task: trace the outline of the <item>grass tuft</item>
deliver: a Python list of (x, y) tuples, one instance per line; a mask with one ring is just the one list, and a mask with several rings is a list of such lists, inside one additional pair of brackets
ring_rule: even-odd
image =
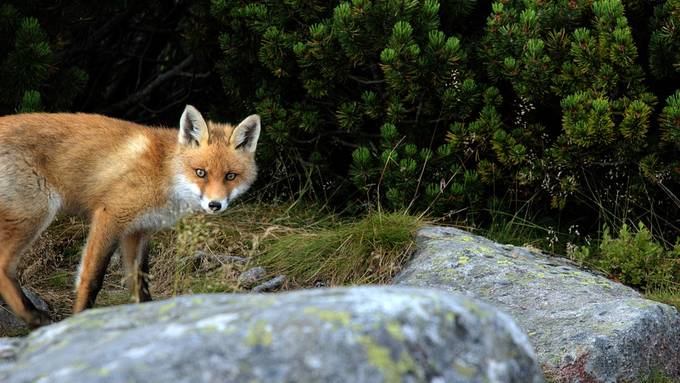
[(647, 298), (673, 306), (680, 310), (680, 288), (675, 287), (673, 288), (669, 288), (652, 291), (648, 292), (645, 294)]
[(677, 380), (667, 375), (662, 371), (658, 369), (654, 369), (649, 375), (641, 378), (640, 381), (642, 383), (677, 383)]
[(400, 269), (413, 250), (415, 233), (422, 223), (417, 217), (393, 213), (388, 214), (373, 212), (361, 220), (311, 232), (299, 232), (280, 237), (270, 244), (265, 251), (256, 256), (255, 262), (273, 273), (286, 275), (290, 284), (294, 286), (305, 286), (321, 284), (330, 286), (351, 284), (382, 283), (388, 282)]

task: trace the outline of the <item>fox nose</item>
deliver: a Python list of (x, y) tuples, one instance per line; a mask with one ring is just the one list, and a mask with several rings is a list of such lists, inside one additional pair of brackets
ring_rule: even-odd
[(221, 209), (221, 203), (218, 201), (210, 201), (208, 205), (209, 208), (213, 211), (217, 211)]

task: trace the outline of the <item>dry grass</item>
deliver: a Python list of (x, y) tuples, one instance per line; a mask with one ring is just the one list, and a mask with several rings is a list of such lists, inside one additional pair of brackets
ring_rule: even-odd
[[(236, 207), (219, 217), (211, 217), (200, 215), (183, 220), (171, 230), (158, 234), (152, 244), (151, 253), (155, 255), (151, 270), (153, 288), (152, 293), (162, 297), (182, 294), (212, 292), (237, 292), (242, 290), (236, 281), (241, 272), (252, 266), (252, 258), (262, 250), (264, 246), (287, 234), (331, 224), (337, 218), (332, 214), (312, 208), (293, 208), (289, 205), (244, 204)], [(239, 257), (245, 259), (245, 263), (229, 261), (228, 257)]]
[(19, 265), (19, 278), (21, 283), (34, 291), (48, 303), (52, 309), (55, 319), (62, 319), (71, 309), (74, 297), (73, 288), (76, 272), (80, 257), (80, 252), (87, 234), (87, 225), (79, 219), (59, 217), (35, 243), (30, 250), (23, 255)]
[[(223, 216), (211, 217), (202, 215), (186, 218), (171, 229), (154, 234), (150, 246), (150, 284), (152, 296), (157, 299), (184, 294), (212, 292), (237, 292), (243, 290), (236, 281), (241, 272), (267, 259), (277, 261), (266, 264), (269, 274), (287, 274), (289, 282), (283, 288), (310, 286), (320, 280), (327, 284), (334, 284), (383, 281), (393, 274), (408, 253), (417, 223), (415, 219), (403, 215), (371, 216), (356, 223), (344, 223), (337, 215), (314, 206), (249, 204), (243, 203), (230, 208)], [(70, 315), (74, 297), (73, 283), (88, 229), (87, 223), (71, 218), (59, 217), (21, 260), (20, 277), (22, 284), (37, 292), (51, 306), (53, 318), (59, 320)], [(130, 302), (130, 296), (124, 283), (119, 257), (114, 255), (97, 301), (97, 306), (108, 306)], [(302, 242), (317, 246), (302, 249), (294, 246)], [(246, 259), (245, 263), (234, 262), (232, 256)]]

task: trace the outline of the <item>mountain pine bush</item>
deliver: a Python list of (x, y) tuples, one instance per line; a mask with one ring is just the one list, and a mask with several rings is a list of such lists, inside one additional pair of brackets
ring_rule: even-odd
[[(479, 2), (417, 1), (305, 1), (241, 3), (218, 0), (212, 2), (212, 13), (222, 24), (219, 40), (224, 54), (220, 67), (225, 91), (239, 102), (252, 102), (267, 122), (270, 156), (280, 169), (295, 164), (318, 166), (326, 174), (346, 175), (368, 203), (380, 202), (391, 208), (432, 209), (440, 213), (513, 207), (507, 205), (531, 200), (538, 207), (608, 219), (651, 216), (657, 211), (679, 211), (672, 197), (678, 193), (677, 97), (655, 87), (649, 76), (671, 80), (677, 76), (677, 0), (669, 0), (646, 13), (637, 11), (646, 4), (616, 0), (531, 1), (503, 0), (488, 4)], [(634, 25), (647, 25), (644, 31), (634, 34), (625, 6), (636, 9)], [(486, 22), (475, 15), (487, 13)], [(649, 52), (649, 60), (639, 52)]]
[[(72, 109), (175, 124), (184, 103), (194, 103), (211, 118), (236, 120), (253, 111), (262, 115), (264, 128), (258, 154), (262, 169), (261, 184), (274, 192), (319, 193), (314, 196), (361, 208), (378, 203), (383, 207), (475, 219), (488, 219), (487, 210), (512, 212), (526, 207), (532, 216), (553, 217), (563, 225), (578, 222), (584, 230), (642, 221), (656, 234), (670, 234), (669, 243), (677, 236), (680, 211), (680, 0), (668, 0), (652, 3), (636, 0), (483, 1), (479, 0), (314, 0), (258, 1), (212, 0), (166, 2), (156, 1), (143, 5), (104, 1), (93, 7), (80, 2), (59, 4), (36, 0), (30, 2), (10, 1), (0, 9), (0, 113)], [(72, 25), (51, 15), (73, 15)]]
[[(525, 167), (516, 172), (515, 179), (540, 188), (549, 196), (553, 207), (564, 208), (569, 199), (599, 199), (606, 205), (614, 204), (623, 195), (642, 204), (646, 202), (641, 194), (647, 195), (638, 168), (649, 161), (647, 155), (660, 151), (654, 111), (658, 100), (645, 83), (645, 76), (625, 13), (623, 3), (618, 0), (600, 0), (593, 2), (582, 1), (534, 2), (495, 2), (488, 21), (482, 49), (490, 79), (508, 83), (512, 88), (509, 95), (515, 104), (528, 109), (528, 113), (514, 112), (521, 117), (510, 127), (517, 135), (533, 129), (534, 136), (541, 135), (541, 139), (526, 150), (533, 158), (524, 158)], [(561, 116), (561, 122), (547, 117), (547, 113)], [(506, 132), (498, 131), (499, 136), (505, 136)]]
[(656, 78), (671, 81), (675, 81), (676, 86), (680, 80), (680, 1), (676, 0), (668, 0), (656, 6), (654, 10), (654, 15), (650, 22), (652, 31), (649, 42), (649, 57), (648, 61), (651, 74)]
[(53, 43), (36, 18), (23, 15), (17, 8), (10, 4), (1, 4), (0, 9), (0, 85), (0, 114), (49, 110), (63, 110), (69, 108), (75, 97), (83, 88), (87, 79), (87, 74), (76, 66), (65, 68), (59, 67), (59, 48)]

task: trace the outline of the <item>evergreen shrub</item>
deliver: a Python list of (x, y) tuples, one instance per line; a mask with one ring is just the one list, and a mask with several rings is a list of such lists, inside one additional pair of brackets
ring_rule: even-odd
[(75, 110), (173, 124), (184, 103), (197, 103), (209, 118), (237, 120), (252, 111), (262, 115), (264, 128), (258, 154), (262, 169), (261, 184), (274, 192), (319, 192), (314, 196), (364, 209), (378, 203), (385, 208), (477, 220), (491, 219), (487, 211), (529, 211), (531, 216), (556, 218), (548, 225), (563, 228), (577, 222), (584, 232), (641, 221), (672, 244), (678, 233), (680, 210), (680, 0), (651, 3), (638, 0), (456, 0), (313, 0), (259, 1), (209, 0), (125, 6), (117, 1), (103, 1), (94, 8), (78, 1), (72, 4), (16, 0), (0, 5), (0, 113)]
[(609, 229), (605, 229), (601, 243), (596, 247), (591, 248), (586, 246), (580, 247), (571, 255), (574, 259), (604, 271), (622, 282), (642, 289), (647, 292), (672, 288), (680, 282), (679, 274), (680, 270), (680, 241), (672, 249), (666, 250), (662, 244), (654, 240), (649, 230), (641, 223), (636, 227), (631, 228), (625, 224), (621, 226), (616, 235), (612, 236)]
[(76, 66), (60, 67), (60, 48), (54, 44), (36, 18), (22, 14), (20, 10), (11, 4), (0, 4), (0, 115), (16, 112), (29, 112), (47, 110), (63, 110), (69, 108), (77, 95), (83, 89), (88, 77), (84, 71)]
[[(298, 166), (318, 169), (320, 174), (346, 176), (359, 191), (361, 202), (448, 215), (463, 211), (473, 218), (487, 209), (515, 210), (519, 204), (530, 203), (545, 214), (549, 208), (567, 221), (585, 218), (594, 225), (638, 220), (659, 220), (658, 230), (667, 234), (677, 230), (679, 164), (678, 148), (679, 119), (677, 86), (668, 86), (678, 76), (678, 0), (669, 0), (652, 8), (649, 4), (614, 0), (527, 1), (505, 0), (489, 3), (474, 1), (333, 1), (241, 2), (213, 0), (211, 12), (221, 23), (219, 38), (223, 55), (219, 65), (225, 92), (244, 107), (252, 103), (268, 125), (264, 154), (276, 170)], [(328, 181), (318, 175), (319, 185)]]

